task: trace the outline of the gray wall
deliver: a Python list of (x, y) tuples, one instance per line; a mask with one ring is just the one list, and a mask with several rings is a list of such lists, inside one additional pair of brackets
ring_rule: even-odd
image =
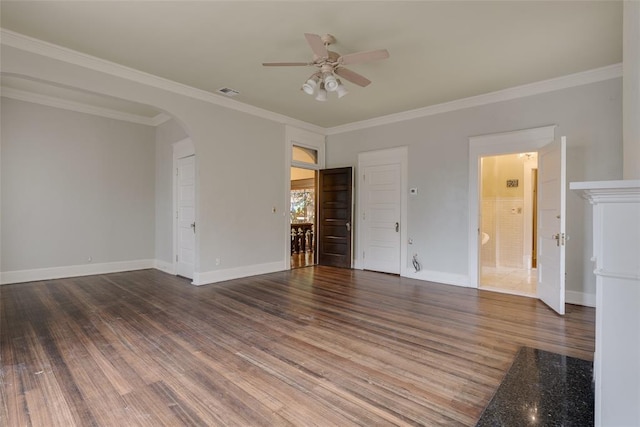
[[(2, 46), (3, 72), (31, 79), (35, 79), (153, 106), (166, 112), (177, 120), (195, 144), (197, 180), (196, 189), (196, 221), (198, 222), (196, 272), (213, 272), (217, 270), (234, 269), (241, 272), (243, 267), (262, 264), (284, 266), (285, 242), (284, 190), (285, 186), (285, 126), (281, 123), (224, 107), (167, 89), (151, 78), (153, 85), (108, 74), (13, 47)], [(160, 242), (159, 255), (166, 257), (166, 244)], [(158, 155), (165, 160), (168, 153), (151, 153), (152, 160)], [(277, 207), (277, 213), (272, 213), (272, 206)], [(166, 182), (168, 178), (155, 178)], [(222, 261), (216, 266), (217, 257)], [(153, 225), (154, 212), (150, 221)]]
[(0, 267), (3, 272), (86, 264), (91, 256), (93, 263), (154, 259), (154, 190), (155, 128), (9, 99), (2, 97), (2, 181), (2, 258)]
[[(424, 269), (468, 276), (468, 205), (469, 137), (557, 124), (557, 135), (565, 135), (568, 139), (567, 182), (618, 179), (622, 178), (622, 83), (620, 78), (539, 95), (446, 113), (329, 136), (327, 140), (326, 167), (356, 166), (359, 152), (402, 146), (409, 146), (408, 186), (419, 188), (419, 194), (408, 198), (408, 236), (415, 240), (410, 252), (418, 252)], [(569, 191), (567, 222), (570, 239), (567, 248), (567, 290), (595, 294), (595, 280), (589, 260), (591, 256), (591, 210), (583, 200)]]
[[(621, 78), (539, 95), (330, 136), (327, 144), (327, 167), (355, 165), (358, 152), (404, 145), (409, 147), (409, 187), (420, 187), (419, 197), (409, 198), (408, 233), (415, 241), (413, 249), (419, 253), (425, 269), (458, 275), (468, 275), (468, 136), (557, 124), (559, 134), (569, 136), (568, 181), (619, 179), (622, 175), (621, 128)], [(205, 273), (228, 269), (239, 271), (254, 265), (284, 263), (285, 229), (285, 127), (282, 123), (223, 107), (169, 90), (111, 75), (3, 45), (3, 72), (117, 97), (154, 106), (171, 114), (194, 142), (196, 152), (197, 186), (196, 190), (198, 227), (196, 271)], [(158, 238), (157, 245), (150, 239), (153, 255), (164, 261), (170, 260), (170, 222), (164, 210), (170, 206), (170, 168), (165, 168), (171, 158), (170, 145), (182, 132), (160, 129), (152, 136), (157, 150), (148, 154), (158, 164), (154, 179), (159, 191), (151, 190), (153, 210), (144, 214)], [(590, 209), (582, 200), (570, 192), (569, 201), (568, 289), (592, 294), (594, 288), (590, 262)], [(7, 228), (3, 221), (3, 242)], [(3, 147), (3, 165), (7, 163)]]

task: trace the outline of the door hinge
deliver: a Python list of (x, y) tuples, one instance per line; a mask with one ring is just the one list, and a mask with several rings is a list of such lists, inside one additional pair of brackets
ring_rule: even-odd
[(363, 259), (365, 259), (365, 251), (363, 251)]
[(176, 258), (176, 262), (178, 262), (178, 255), (176, 255), (175, 260)]

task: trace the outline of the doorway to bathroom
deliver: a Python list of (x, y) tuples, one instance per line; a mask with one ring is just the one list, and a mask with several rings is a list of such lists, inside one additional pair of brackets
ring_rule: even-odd
[(521, 153), (480, 157), (480, 264), (479, 285), (481, 289), (491, 290), (533, 297), (537, 296), (536, 230), (537, 226), (536, 208), (537, 196), (537, 152), (525, 152)]

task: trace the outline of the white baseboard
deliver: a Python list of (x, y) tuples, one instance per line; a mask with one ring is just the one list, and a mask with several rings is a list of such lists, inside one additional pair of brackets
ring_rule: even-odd
[(156, 268), (156, 260), (147, 259), (145, 260), (139, 260), (92, 264), (67, 266), (2, 272), (0, 284), (7, 284), (37, 281), (100, 274), (104, 274), (152, 268)]
[(438, 271), (422, 270), (418, 272), (410, 271), (403, 272), (402, 276), (409, 278), (427, 281), (445, 284), (465, 287), (469, 287), (469, 279), (467, 275), (462, 275)]
[(175, 267), (173, 263), (155, 259), (154, 264), (155, 262), (155, 268), (161, 271), (169, 274), (174, 275), (176, 274), (175, 269)]
[(596, 307), (596, 298), (595, 294), (586, 293), (582, 292), (566, 290), (565, 293), (565, 303), (580, 305), (590, 307)]
[(194, 273), (193, 284), (198, 286), (215, 283), (223, 281), (236, 279), (286, 270), (284, 261), (280, 261), (278, 262), (266, 263), (227, 269), (210, 271), (201, 273)]

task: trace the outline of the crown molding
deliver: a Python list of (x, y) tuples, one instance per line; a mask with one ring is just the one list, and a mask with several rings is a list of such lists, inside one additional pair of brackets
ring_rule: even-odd
[[(323, 135), (332, 135), (379, 126), (458, 110), (501, 102), (612, 79), (622, 77), (623, 68), (621, 63), (519, 86), (498, 91), (416, 109), (338, 126), (326, 128), (247, 104), (173, 81), (127, 67), (102, 59), (4, 29), (0, 28), (1, 44), (104, 73), (231, 109), (280, 123), (311, 131)], [(169, 119), (162, 115), (153, 119), (160, 123)]]
[(0, 90), (1, 96), (21, 101), (29, 102), (38, 104), (87, 114), (149, 126), (158, 126), (171, 118), (167, 114), (161, 113), (153, 117), (148, 117), (90, 105), (70, 100), (63, 99), (3, 86)]
[(5, 29), (0, 27), (0, 36), (1, 44), (21, 50), (97, 71), (181, 95), (280, 123), (286, 124), (318, 133), (324, 134), (324, 128), (306, 122), (250, 105), (167, 79), (160, 77), (60, 46)]
[(169, 115), (164, 113), (159, 113), (158, 115), (154, 116), (151, 120), (153, 126), (158, 126), (172, 119), (173, 118)]
[(325, 129), (326, 135), (332, 135), (379, 126), (438, 114), (505, 101), (541, 94), (549, 92), (622, 77), (623, 73), (622, 63), (612, 65), (573, 74), (514, 87), (498, 91), (421, 108), (338, 126)]

